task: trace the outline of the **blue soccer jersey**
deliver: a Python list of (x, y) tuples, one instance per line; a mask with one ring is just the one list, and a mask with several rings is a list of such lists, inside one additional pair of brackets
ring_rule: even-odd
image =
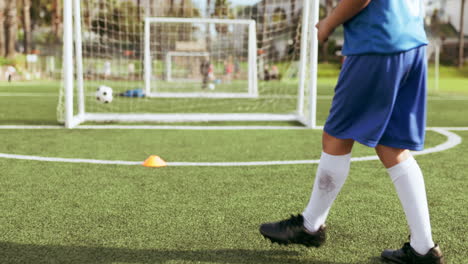
[(344, 24), (344, 31), (345, 41), (343, 49), (343, 54), (347, 56), (351, 55), (368, 54), (390, 54), (405, 51), (428, 44), (427, 39), (424, 29), (424, 11), (423, 0), (372, 0), (368, 6), (357, 15)]

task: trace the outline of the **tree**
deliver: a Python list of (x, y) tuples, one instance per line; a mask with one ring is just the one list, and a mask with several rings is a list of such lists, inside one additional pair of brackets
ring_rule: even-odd
[(273, 25), (277, 27), (281, 27), (284, 25), (281, 25), (287, 21), (287, 15), (285, 10), (281, 7), (276, 7), (274, 11), (273, 12), (272, 19)]
[[(206, 34), (205, 40), (205, 44), (208, 52), (211, 52), (211, 41), (210, 34)], [(207, 0), (206, 12), (206, 16), (207, 18), (211, 18), (211, 0)]]
[(181, 0), (180, 8), (179, 13), (182, 18), (184, 16), (185, 8), (185, 0)]
[(260, 20), (262, 24), (262, 30), (261, 37), (259, 38), (261, 42), (259, 43), (261, 43), (259, 48), (262, 49), (266, 45), (265, 41), (267, 38), (266, 33), (267, 35), (267, 10), (266, 1), (262, 1), (262, 14)]
[(33, 31), (36, 27), (43, 26), (51, 26), (53, 23), (52, 19), (54, 8), (55, 10), (54, 1), (56, 0), (28, 0), (30, 1), (30, 5), (31, 27)]
[(10, 57), (10, 58), (14, 56), (16, 52), (15, 50), (15, 46), (17, 38), (17, 9), (16, 0), (12, 1), (9, 1), (6, 13), (6, 49), (5, 56)]
[(459, 42), (459, 57), (458, 64), (459, 68), (462, 68), (464, 63), (464, 16), (465, 4), (466, 0), (462, 0), (461, 2), (460, 19), (460, 23)]
[(301, 24), (302, 13), (296, 11), (297, 4), (297, 0), (290, 0), (291, 12), (291, 22), (295, 30), (291, 30), (291, 38), (292, 42), (289, 46), (288, 49), (288, 54), (292, 56), (297, 60), (299, 55), (300, 57), (300, 52), (297, 52), (300, 50), (300, 46), (302, 35), (302, 22)]
[(170, 15), (171, 17), (174, 13), (174, 0), (170, 0), (169, 17)]
[(208, 17), (211, 17), (211, 12), (210, 14), (211, 6), (211, 0), (207, 0), (206, 12), (206, 16)]
[[(297, 25), (298, 21), (298, 18), (303, 14), (297, 14), (296, 11), (296, 1), (298, 0), (290, 0), (291, 14), (291, 22), (295, 25)], [(296, 32), (293, 31), (292, 34), (292, 38), (293, 40), (296, 36)]]
[(296, 10), (296, 1), (298, 0), (290, 0), (291, 12), (292, 15), (295, 16)]
[(140, 21), (141, 19), (141, 12), (140, 7), (141, 9), (141, 0), (137, 0), (137, 13), (138, 19), (136, 20)]
[(6, 0), (0, 0), (0, 57), (5, 56), (6, 51), (5, 46), (6, 48), (5, 29), (5, 16), (6, 4)]
[(61, 39), (62, 35), (63, 26), (62, 15), (62, 0), (53, 0), (52, 9), (52, 24), (54, 33), (57, 39)]
[(24, 53), (29, 53), (31, 46), (31, 35), (32, 31), (31, 24), (31, 17), (30, 13), (31, 1), (29, 0), (22, 0), (23, 4), (23, 21), (24, 39), (23, 41), (24, 45)]
[[(233, 18), (233, 13), (231, 9), (230, 4), (228, 0), (216, 0), (214, 13), (215, 17), (224, 19), (227, 18)], [(224, 34), (228, 32), (228, 25), (216, 24), (215, 27), (217, 32), (220, 33)]]
[[(322, 47), (322, 51), (323, 59), (325, 63), (328, 63), (328, 57), (329, 41), (327, 40), (323, 43)], [(329, 15), (332, 12), (334, 4), (334, 0), (326, 0), (325, 13), (325, 17)]]
[(106, 42), (110, 45), (121, 45), (121, 39), (124, 35), (129, 42), (140, 43), (142, 28), (138, 26), (142, 23), (138, 19), (138, 7), (133, 3), (129, 1), (120, 3), (116, 0), (112, 0), (112, 2), (107, 2), (105, 8), (101, 8), (96, 14), (91, 15), (91, 30), (100, 36), (100, 42), (104, 44)]
[(232, 12), (230, 6), (230, 4), (228, 0), (216, 0), (215, 3), (215, 8), (214, 12), (216, 17), (221, 18), (231, 18), (232, 16)]

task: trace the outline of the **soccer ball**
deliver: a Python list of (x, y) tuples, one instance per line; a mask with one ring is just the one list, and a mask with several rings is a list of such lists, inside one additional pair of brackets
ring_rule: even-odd
[(208, 87), (210, 90), (214, 90), (215, 88), (215, 84), (211, 83), (211, 85), (210, 83)]
[(107, 86), (102, 85), (97, 89), (96, 93), (96, 97), (97, 101), (103, 103), (108, 104), (106, 103), (111, 103), (113, 99), (113, 89)]

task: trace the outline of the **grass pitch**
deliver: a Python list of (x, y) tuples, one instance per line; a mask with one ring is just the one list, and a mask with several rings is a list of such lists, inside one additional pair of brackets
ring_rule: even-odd
[[(329, 231), (327, 244), (318, 249), (309, 249), (299, 246), (285, 247), (269, 244), (258, 232), (259, 223), (283, 219), (291, 213), (300, 213), (307, 204), (317, 165), (234, 167), (170, 167), (159, 169), (130, 166), (57, 163), (0, 159), (0, 263), (133, 263), (190, 263), (253, 264), (314, 263), (318, 264), (381, 263), (378, 257), (382, 249), (400, 247), (409, 234), (403, 212), (389, 177), (378, 161), (356, 162), (352, 164), (349, 178), (331, 211), (328, 221)], [(151, 154), (157, 154), (169, 161), (257, 161), (318, 159), (320, 154), (320, 131), (308, 130), (225, 131), (135, 130), (61, 130), (0, 130), (0, 153), (5, 153), (57, 157), (141, 161)], [(464, 141), (451, 150), (416, 157), (425, 175), (434, 239), (441, 246), (450, 264), (468, 264), (467, 244), (468, 194), (467, 167), (468, 131), (455, 131)], [(0, 124), (54, 125), (58, 82), (0, 84)], [(468, 102), (465, 98), (465, 89), (442, 85), (440, 91), (430, 91), (428, 126), (468, 126)], [(322, 124), (327, 114), (334, 78), (322, 78), (320, 84), (319, 119)], [(442, 135), (429, 131), (427, 135), (427, 147), (438, 145), (447, 139)], [(356, 144), (353, 157), (373, 155), (373, 150)], [(468, 84), (467, 79), (449, 76), (440, 82)]]

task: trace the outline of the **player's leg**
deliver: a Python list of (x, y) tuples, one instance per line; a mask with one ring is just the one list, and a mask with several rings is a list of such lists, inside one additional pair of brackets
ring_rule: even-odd
[(262, 224), (259, 231), (267, 238), (274, 242), (285, 244), (294, 243), (318, 247), (324, 243), (326, 239), (325, 232), (325, 222), (331, 207), (346, 179), (349, 172), (351, 152), (353, 146), (354, 140), (350, 139), (342, 139), (336, 138), (325, 132), (323, 134), (323, 149), (316, 175), (312, 193), (310, 200), (305, 210), (301, 216), (301, 214), (279, 222)]
[(419, 254), (426, 254), (434, 245), (432, 238), (427, 201), (423, 176), (422, 172), (418, 164), (408, 150), (395, 148), (380, 145), (376, 147), (377, 154), (386, 168), (394, 184), (407, 218), (411, 233), (411, 245)]
[(434, 245), (432, 238), (427, 200), (426, 196), (424, 180), (422, 172), (418, 164), (408, 150), (379, 145), (376, 149), (377, 154), (386, 168), (391, 178), (399, 197), (407, 218), (411, 233), (411, 246), (419, 253), (425, 255)]
[(202, 86), (202, 90), (203, 89), (207, 88), (208, 82), (208, 74), (203, 74)]
[(411, 153), (408, 149), (404, 149), (389, 147), (382, 145), (378, 145), (375, 149), (377, 154), (379, 158), (382, 163), (387, 169), (395, 166), (411, 157)]
[[(345, 61), (335, 92), (330, 113), (324, 128), (323, 141), (323, 149), (320, 161), (317, 169), (311, 196), (308, 204), (303, 213), (280, 222), (263, 224), (259, 229), (262, 234), (273, 241), (286, 244), (297, 243), (309, 246), (320, 246), (325, 240), (325, 221), (332, 205), (347, 177), (350, 168), (351, 152), (354, 140), (359, 141), (364, 144), (376, 143), (382, 134), (391, 111), (392, 96), (384, 96), (393, 93), (393, 89), (388, 88), (386, 83), (391, 83), (395, 76), (385, 75), (379, 77), (378, 72), (387, 72), (385, 67), (387, 60), (381, 56), (351, 56)], [(362, 75), (363, 70), (368, 74)], [(377, 69), (376, 64), (382, 68)], [(367, 104), (363, 103), (364, 97)], [(380, 98), (388, 100), (384, 102)]]
[(324, 131), (322, 137), (322, 151), (330, 155), (346, 155), (350, 153), (354, 144), (354, 140), (352, 139), (340, 139), (333, 136)]
[(323, 149), (319, 165), (316, 174), (312, 192), (309, 202), (303, 213), (304, 221), (304, 225), (308, 231), (314, 232), (324, 225), (330, 209), (333, 203), (345, 182), (349, 172), (350, 168), (351, 151), (354, 143), (353, 139), (340, 139), (332, 136), (325, 131), (323, 134)]
[(420, 167), (408, 150), (380, 145), (376, 147), (376, 151), (380, 159), (386, 168), (392, 180), (404, 210), (411, 234), (410, 243), (406, 243), (402, 249), (396, 250), (387, 250), (382, 253), (382, 257), (396, 263), (418, 263), (439, 264), (444, 263), (442, 253), (439, 247), (435, 245), (432, 238), (428, 207), (423, 176)]
[[(381, 136), (391, 113), (392, 105), (396, 86), (391, 82), (400, 79), (402, 75), (401, 71), (389, 70), (388, 64), (398, 64), (398, 59), (392, 58), (388, 59), (384, 56), (351, 56), (346, 60), (338, 83), (329, 116), (324, 128), (323, 143), (323, 152), (317, 172), (310, 200), (303, 213), (306, 230), (314, 231), (324, 224), (333, 203), (341, 189), (349, 173), (352, 147), (355, 140), (372, 147)], [(362, 71), (366, 71), (368, 75), (363, 76)], [(385, 71), (385, 74), (378, 74)]]
[(426, 62), (424, 48), (420, 48), (403, 53), (403, 61), (410, 62), (411, 67), (401, 84), (396, 98), (392, 115), (376, 149), (377, 154), (389, 173), (403, 207), (411, 233), (411, 241), (400, 250), (387, 250), (382, 253), (382, 257), (396, 263), (418, 263), (439, 264), (444, 263), (441, 251), (434, 243), (432, 238), (428, 206), (423, 175), (419, 166), (408, 150), (421, 150), (424, 144), (426, 101)]

